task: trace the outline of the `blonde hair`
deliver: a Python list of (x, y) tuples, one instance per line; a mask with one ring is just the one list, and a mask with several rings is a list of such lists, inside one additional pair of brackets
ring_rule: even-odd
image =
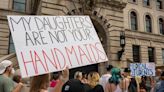
[(82, 74), (82, 72), (78, 71), (76, 73), (75, 71), (74, 78), (74, 79), (78, 79), (83, 77)]
[(100, 75), (96, 72), (92, 72), (88, 74), (88, 78), (89, 84), (93, 89), (98, 83), (100, 78)]

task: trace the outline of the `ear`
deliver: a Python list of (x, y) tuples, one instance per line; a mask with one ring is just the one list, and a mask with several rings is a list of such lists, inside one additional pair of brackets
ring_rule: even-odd
[(9, 67), (7, 67), (5, 71), (6, 73), (6, 71), (10, 71)]
[(5, 69), (8, 70), (9, 70), (9, 71), (13, 69), (11, 68), (13, 67), (9, 66)]

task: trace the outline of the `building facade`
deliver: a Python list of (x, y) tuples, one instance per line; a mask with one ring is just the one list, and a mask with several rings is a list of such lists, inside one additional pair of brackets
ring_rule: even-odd
[(164, 43), (163, 38), (164, 40), (163, 31), (163, 20), (164, 16), (163, 5), (159, 5), (164, 3), (162, 0), (127, 0), (70, 0), (0, 0), (0, 62), (4, 59), (9, 59), (13, 61), (16, 67), (18, 67), (17, 61), (14, 49), (14, 45), (10, 33), (7, 21), (7, 15), (54, 15), (52, 16), (69, 15), (71, 16), (76, 15), (89, 15), (94, 25), (100, 39), (107, 54), (109, 60), (107, 62), (93, 65), (91, 66), (86, 66), (85, 69), (89, 69), (93, 70), (98, 69), (99, 72), (102, 73), (105, 71), (105, 67), (109, 64), (119, 67), (127, 67), (129, 63), (134, 62), (155, 62), (159, 66), (163, 66), (164, 60)]
[(155, 62), (157, 67), (162, 67), (164, 64), (164, 39), (164, 1), (162, 0), (128, 0), (126, 8), (124, 8), (124, 26), (126, 37), (125, 57), (127, 59), (134, 62), (142, 62), (144, 63), (149, 62)]

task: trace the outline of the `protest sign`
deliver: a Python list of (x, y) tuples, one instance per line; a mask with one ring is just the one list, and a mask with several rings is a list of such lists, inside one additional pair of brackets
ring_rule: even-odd
[(89, 16), (8, 16), (8, 21), (10, 29), (14, 43), (18, 60), (21, 72), (23, 77), (35, 76), (38, 75), (53, 72), (63, 70), (67, 65), (69, 68), (73, 68), (92, 64), (103, 62), (108, 60), (100, 41)]
[(130, 64), (131, 76), (155, 76), (155, 64), (153, 63), (132, 63)]

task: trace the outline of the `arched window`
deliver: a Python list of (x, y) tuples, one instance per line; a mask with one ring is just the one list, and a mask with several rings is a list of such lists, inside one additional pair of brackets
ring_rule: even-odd
[(148, 15), (147, 14), (145, 19), (146, 23), (146, 32), (152, 32), (152, 28), (151, 17)]
[(164, 21), (161, 17), (159, 20), (159, 26), (160, 34), (163, 34), (164, 36)]
[(137, 22), (137, 16), (135, 12), (131, 12), (130, 16), (131, 18), (131, 30), (137, 30), (138, 29), (137, 25), (138, 27)]

